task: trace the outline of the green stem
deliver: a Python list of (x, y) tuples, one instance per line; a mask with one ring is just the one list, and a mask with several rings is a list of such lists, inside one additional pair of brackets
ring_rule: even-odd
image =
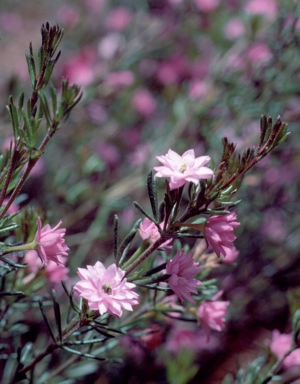
[[(0, 199), (0, 206), (2, 205), (4, 200), (6, 196), (7, 190), (9, 186), (13, 172), (16, 166), (18, 158), (20, 153), (19, 150), (15, 149), (17, 148), (17, 145), (16, 144), (13, 154), (8, 171), (5, 181), (5, 183), (1, 192)], [(10, 199), (4, 208), (4, 209), (1, 213), (0, 218), (2, 218), (10, 206), (11, 205), (10, 201)]]
[(260, 384), (267, 384), (279, 370), (281, 368), (282, 364), (286, 357), (292, 353), (298, 347), (293, 346), (288, 350), (287, 350), (281, 358), (275, 362), (273, 366), (266, 376), (258, 383)]
[(25, 244), (24, 244), (17, 246), (7, 247), (2, 250), (2, 254), (10, 253), (19, 251), (23, 251), (34, 250), (37, 248), (38, 244), (36, 241), (33, 241), (33, 242)]
[(150, 243), (146, 241), (145, 240), (142, 244), (134, 253), (128, 260), (120, 265), (120, 267), (124, 270), (138, 258), (147, 248), (148, 246), (146, 245)]
[(126, 270), (125, 278), (130, 272), (131, 272), (148, 257), (157, 249), (158, 249), (160, 245), (164, 243), (167, 239), (166, 237), (162, 236), (160, 238), (149, 247), (141, 254), (139, 256), (132, 264), (129, 264)]

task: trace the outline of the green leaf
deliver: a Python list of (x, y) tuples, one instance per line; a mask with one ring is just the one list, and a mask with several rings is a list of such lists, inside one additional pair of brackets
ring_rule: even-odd
[(153, 175), (153, 173), (151, 170), (148, 174), (147, 181), (147, 185), (149, 198), (151, 205), (152, 211), (156, 222), (158, 218), (158, 209), (157, 192), (157, 188), (156, 179)]

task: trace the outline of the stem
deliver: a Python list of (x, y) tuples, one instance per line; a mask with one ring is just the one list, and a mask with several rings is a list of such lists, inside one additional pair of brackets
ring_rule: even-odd
[(167, 238), (163, 236), (162, 236), (148, 248), (140, 255), (138, 259), (137, 259), (130, 265), (129, 265), (127, 269), (124, 277), (129, 276), (127, 275), (131, 272), (140, 264), (157, 249), (162, 244), (167, 240)]
[[(29, 159), (28, 165), (25, 171), (14, 190), (9, 199), (6, 205), (3, 210), (0, 214), (0, 220), (2, 219), (12, 203), (20, 192), (29, 174), (33, 167), (36, 163), (39, 158), (38, 156), (37, 158), (33, 159)], [(1, 199), (0, 201), (1, 203)]]
[(281, 367), (283, 362), (287, 356), (297, 349), (297, 347), (293, 346), (290, 349), (285, 352), (281, 359), (277, 360), (265, 378), (264, 378), (258, 383), (261, 384), (267, 384), (273, 377)]
[(173, 223), (176, 219), (179, 209), (182, 198), (184, 186), (181, 186), (178, 191), (178, 195), (175, 208), (170, 220), (169, 220), (172, 225)]
[[(20, 151), (15, 148), (13, 154), (5, 181), (5, 183), (1, 192), (0, 199), (0, 205), (2, 205), (6, 195), (7, 190), (9, 186), (10, 181), (18, 159)], [(2, 215), (1, 218), (4, 216), (3, 212), (5, 213), (8, 209), (11, 203), (10, 204), (10, 199), (9, 201), (4, 208), (4, 211), (0, 214)]]
[(35, 365), (45, 357), (60, 347), (58, 344), (51, 343), (30, 363), (26, 366), (17, 372), (17, 377), (22, 377), (25, 373), (34, 368)]
[[(61, 347), (61, 345), (58, 341), (57, 343), (52, 343), (47, 346), (42, 352), (31, 361), (28, 365), (24, 367), (19, 371), (18, 371), (17, 375), (23, 375), (30, 370), (34, 368), (35, 365), (45, 357), (56, 350), (57, 349)], [(86, 322), (81, 320), (76, 317), (75, 317), (63, 332), (63, 341), (65, 340), (80, 328), (81, 326), (86, 325)]]
[(3, 250), (1, 254), (3, 254), (20, 251), (33, 250), (35, 250), (38, 244), (36, 241), (33, 241), (33, 242), (25, 244), (24, 244), (17, 246), (8, 247)]
[(147, 247), (144, 240), (144, 242), (142, 244), (134, 253), (126, 262), (121, 264), (120, 267), (125, 270), (131, 264), (144, 252)]

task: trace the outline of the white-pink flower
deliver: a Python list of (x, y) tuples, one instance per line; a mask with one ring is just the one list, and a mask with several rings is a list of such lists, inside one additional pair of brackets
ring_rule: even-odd
[(212, 297), (210, 301), (203, 302), (199, 307), (197, 313), (203, 329), (208, 339), (209, 339), (210, 335), (210, 330), (212, 329), (218, 331), (222, 331), (225, 327), (225, 316), (227, 312), (227, 308), (230, 303), (229, 301), (215, 301), (222, 295), (223, 291), (219, 291), (216, 295)]
[(52, 229), (49, 224), (45, 225), (42, 229), (42, 224), (39, 216), (37, 220), (38, 224), (38, 228), (35, 236), (35, 240), (38, 244), (36, 250), (45, 266), (50, 259), (58, 264), (62, 264), (58, 257), (59, 256), (68, 256), (67, 252), (69, 249), (65, 243), (64, 237), (66, 230), (65, 228), (57, 228), (61, 225), (61, 221)]
[[(292, 335), (290, 334), (281, 334), (278, 330), (274, 330), (272, 334), (272, 339), (270, 344), (270, 348), (273, 353), (277, 356), (277, 359), (281, 359), (284, 355), (290, 348), (292, 344)], [(300, 364), (300, 349), (296, 349), (284, 359), (283, 366), (286, 368), (297, 365), (298, 367)]]
[(219, 256), (226, 256), (227, 248), (234, 249), (233, 241), (237, 238), (232, 231), (241, 224), (235, 220), (237, 220), (236, 211), (230, 212), (232, 213), (221, 215), (213, 215), (210, 217), (205, 225), (204, 232), (205, 237), (207, 241), (211, 246), (215, 252)]
[(195, 304), (195, 301), (191, 294), (191, 293), (198, 294), (197, 287), (202, 284), (199, 280), (193, 277), (200, 271), (198, 264), (194, 262), (192, 256), (191, 252), (185, 254), (183, 250), (177, 252), (174, 258), (166, 264), (166, 269), (167, 273), (171, 275), (168, 280), (168, 284), (181, 301), (187, 300)]
[(87, 268), (78, 268), (78, 274), (81, 280), (75, 284), (74, 291), (87, 300), (90, 310), (98, 310), (101, 315), (107, 312), (112, 315), (119, 317), (122, 316), (123, 309), (131, 311), (133, 310), (132, 306), (138, 304), (138, 294), (133, 291), (135, 284), (129, 282), (124, 278), (125, 272), (114, 264), (111, 265), (106, 269), (104, 265), (98, 260), (94, 266), (87, 266)]
[(174, 150), (169, 149), (168, 154), (161, 156), (157, 156), (157, 159), (164, 165), (162, 166), (153, 167), (156, 172), (155, 177), (170, 178), (170, 190), (178, 188), (182, 186), (187, 182), (191, 182), (197, 185), (200, 179), (207, 179), (213, 177), (213, 172), (210, 168), (203, 166), (210, 161), (210, 156), (203, 156), (196, 158), (193, 149), (184, 152), (182, 156), (173, 151)]

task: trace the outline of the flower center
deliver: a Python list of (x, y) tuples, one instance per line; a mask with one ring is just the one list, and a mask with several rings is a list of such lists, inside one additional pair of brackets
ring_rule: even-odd
[(109, 295), (113, 294), (112, 293), (112, 289), (111, 284), (107, 283), (103, 285), (102, 288), (103, 292)]
[(181, 165), (180, 169), (179, 167), (179, 172), (184, 173), (185, 170), (186, 172), (187, 168), (187, 163), (186, 162), (182, 162)]

